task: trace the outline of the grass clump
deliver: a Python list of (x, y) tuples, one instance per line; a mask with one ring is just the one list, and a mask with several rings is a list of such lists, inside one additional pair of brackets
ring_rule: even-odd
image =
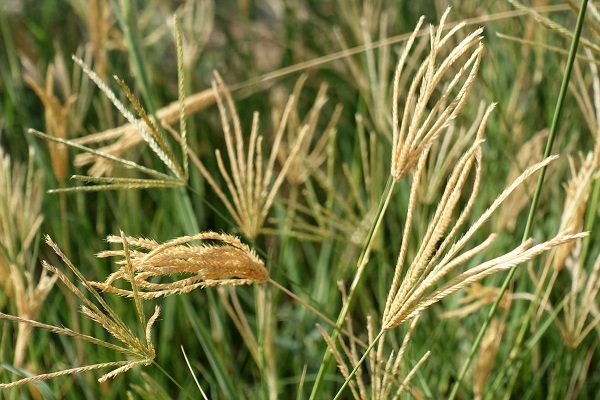
[[(465, 2), (451, 10), (435, 1), (424, 11), (415, 3), (338, 4), (339, 13), (318, 2), (235, 3), (236, 13), (216, 2), (186, 2), (178, 7), (157, 1), (142, 10), (130, 4), (97, 0), (85, 5), (62, 5), (68, 12), (0, 8), (0, 32), (7, 58), (0, 60), (2, 167), (0, 174), (0, 270), (5, 272), (0, 293), (2, 388), (10, 396), (102, 397), (211, 398), (347, 398), (366, 399), (462, 397), (581, 398), (595, 394), (600, 270), (597, 234), (600, 100), (595, 46), (597, 8), (573, 3), (532, 8), (516, 3), (495, 2), (481, 17), (477, 2)], [(591, 29), (576, 31), (572, 7)], [(13, 30), (31, 38), (35, 52), (23, 46)], [(65, 16), (56, 41), (45, 33)], [(111, 248), (98, 252), (99, 237), (106, 237)], [(37, 246), (42, 233), (56, 238), (61, 248), (46, 235), (47, 246)], [(564, 112), (553, 112), (558, 93)], [(120, 90), (106, 83), (113, 74)], [(98, 378), (93, 369), (111, 369)], [(41, 196), (44, 185), (55, 195)], [(571, 96), (567, 91), (572, 66)], [(20, 161), (29, 152), (28, 166)]]

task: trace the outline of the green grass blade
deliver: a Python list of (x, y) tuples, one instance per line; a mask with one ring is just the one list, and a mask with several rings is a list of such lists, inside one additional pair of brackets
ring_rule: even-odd
[[(41, 381), (32, 382), (39, 391), (43, 398), (47, 400), (54, 400), (58, 399), (54, 392), (47, 382)], [(4, 362), (0, 362), (0, 367), (4, 368), (21, 377), (25, 378), (34, 376), (36, 375), (23, 369), (15, 367), (11, 364)]]

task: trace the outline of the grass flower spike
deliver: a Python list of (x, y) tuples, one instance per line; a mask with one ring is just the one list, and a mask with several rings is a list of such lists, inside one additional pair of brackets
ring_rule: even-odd
[[(43, 217), (42, 213), (43, 179), (42, 172), (33, 167), (34, 151), (30, 149), (30, 164), (13, 163), (10, 157), (0, 147), (0, 292), (15, 303), (18, 316), (25, 319), (34, 319), (38, 317), (47, 298), (57, 279), (57, 276), (49, 276), (45, 270), (38, 276), (34, 273), (35, 257), (35, 250), (39, 241), (39, 230), (42, 225)], [(14, 350), (14, 366), (21, 367), (25, 363), (32, 327), (20, 322)]]
[(128, 189), (159, 188), (184, 186), (187, 182), (189, 175), (187, 137), (185, 117), (185, 106), (182, 47), (179, 26), (175, 18), (178, 68), (179, 115), (181, 132), (179, 136), (183, 162), (179, 163), (159, 129), (156, 122), (148, 115), (125, 82), (116, 76), (113, 76), (136, 111), (140, 119), (136, 118), (117, 97), (107, 84), (78, 57), (72, 56), (73, 61), (79, 65), (85, 73), (97, 86), (132, 126), (174, 176), (169, 175), (150, 168), (145, 167), (111, 153), (122, 154), (124, 148), (108, 152), (107, 148), (99, 150), (84, 146), (75, 140), (68, 140), (62, 137), (50, 135), (30, 128), (28, 132), (51, 142), (58, 143), (87, 153), (93, 157), (151, 176), (151, 179), (144, 178), (112, 177), (85, 175), (73, 175), (71, 178), (81, 182), (92, 183), (96, 185), (56, 189), (50, 192), (94, 191), (103, 190)]
[[(486, 111), (472, 146), (456, 164), (415, 256), (404, 274), (404, 267), (408, 246), (421, 178), (429, 153), (429, 146), (419, 158), (413, 177), (402, 243), (391, 287), (389, 291), (382, 319), (382, 328), (352, 372), (346, 375), (346, 381), (337, 394), (336, 400), (353, 379), (361, 364), (386, 332), (399, 326), (404, 322), (416, 318), (430, 306), (461, 289), (492, 274), (508, 270), (556, 247), (588, 236), (587, 232), (574, 234), (570, 229), (559, 232), (554, 238), (534, 246), (532, 238), (527, 240), (512, 251), (472, 267), (443, 283), (444, 277), (488, 248), (497, 236), (493, 234), (469, 250), (462, 251), (482, 226), (509, 195), (526, 179), (558, 157), (550, 157), (526, 169), (520, 176), (501, 193), (491, 205), (457, 241), (456, 236), (467, 220), (479, 191), (481, 182), (481, 148), (483, 133), (490, 114), (495, 106), (491, 104)], [(452, 219), (473, 166), (475, 174), (467, 202), (456, 220)]]
[[(268, 274), (263, 262), (250, 248), (234, 236), (212, 232), (204, 232), (196, 235), (180, 237), (161, 244), (149, 239), (118, 236), (108, 236), (109, 243), (122, 243), (124, 250), (100, 252), (97, 257), (121, 256), (125, 259), (119, 262), (122, 267), (111, 275), (103, 282), (92, 282), (93, 286), (104, 291), (130, 297), (135, 295), (133, 290), (120, 289), (114, 286), (115, 281), (121, 279), (130, 282), (139, 290), (138, 294), (140, 298), (147, 299), (177, 294), (187, 293), (195, 289), (220, 285), (232, 286), (266, 282)], [(158, 277), (175, 276), (180, 275), (192, 275), (169, 283), (156, 283), (150, 280)], [(200, 240), (219, 241), (222, 245), (193, 245), (189, 243)], [(130, 255), (126, 258), (126, 249), (130, 246), (138, 248), (129, 250)], [(133, 275), (129, 270), (130, 263), (133, 268)]]

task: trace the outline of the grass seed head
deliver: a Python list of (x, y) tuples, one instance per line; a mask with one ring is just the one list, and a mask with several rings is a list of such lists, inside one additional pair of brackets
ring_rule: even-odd
[[(116, 287), (115, 282), (119, 280), (134, 281), (139, 289), (140, 298), (147, 299), (190, 292), (194, 289), (222, 285), (233, 286), (267, 282), (268, 273), (262, 260), (246, 245), (234, 236), (209, 231), (191, 236), (180, 237), (161, 244), (151, 240), (140, 238), (108, 236), (108, 242), (126, 244), (129, 248), (129, 256), (134, 273), (132, 279), (126, 259), (119, 261), (121, 268), (112, 274), (103, 282), (93, 282), (92, 285), (104, 291), (130, 297), (134, 296), (133, 291)], [(100, 252), (97, 257), (119, 256), (125, 257), (125, 250)], [(156, 283), (156, 277), (176, 277), (175, 281), (164, 283)], [(220, 242), (220, 245), (205, 244), (199, 245), (190, 243), (198, 240)]]
[[(393, 110), (392, 114), (393, 124), (391, 173), (395, 181), (402, 179), (415, 166), (422, 155), (457, 116), (465, 104), (474, 82), (480, 63), (483, 46), (481, 42), (483, 29), (480, 28), (468, 35), (449, 52), (445, 59), (439, 61), (438, 56), (451, 37), (464, 27), (464, 23), (457, 25), (442, 37), (446, 18), (450, 11), (449, 7), (443, 15), (437, 28), (430, 27), (430, 52), (418, 69), (406, 94), (405, 107), (402, 115), (399, 114), (400, 78), (411, 47), (422, 23), (422, 18), (418, 23), (401, 56), (396, 71), (393, 87)], [(464, 60), (463, 55), (468, 57), (451, 80), (441, 88), (441, 93), (437, 99), (432, 100), (438, 89), (440, 83), (446, 75), (459, 60)]]
[[(231, 93), (218, 73), (214, 74), (213, 88), (220, 114), (226, 146), (226, 152), (229, 163), (228, 168), (220, 151), (215, 151), (219, 171), (230, 195), (226, 195), (210, 173), (199, 160), (195, 161), (205, 179), (222, 201), (243, 234), (250, 239), (256, 238), (262, 230), (269, 212), (294, 160), (300, 151), (309, 131), (308, 127), (302, 128), (294, 140), (288, 156), (278, 172), (275, 171), (275, 163), (284, 141), (284, 137), (291, 112), (296, 106), (296, 96), (290, 96), (283, 113), (268, 154), (263, 154), (263, 138), (259, 133), (259, 114), (254, 112), (247, 152), (245, 147), (241, 124)], [(267, 159), (266, 165), (263, 165), (263, 159)]]

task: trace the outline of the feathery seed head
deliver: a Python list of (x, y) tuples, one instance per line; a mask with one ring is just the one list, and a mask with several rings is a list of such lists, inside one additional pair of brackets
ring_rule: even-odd
[[(430, 147), (427, 147), (419, 157), (417, 167), (413, 177), (405, 230), (393, 280), (386, 304), (382, 324), (382, 330), (389, 330), (418, 315), (432, 304), (468, 285), (494, 273), (509, 269), (557, 246), (585, 237), (587, 233), (574, 234), (572, 229), (564, 229), (552, 239), (533, 247), (530, 239), (510, 252), (471, 268), (436, 289), (434, 288), (452, 271), (489, 247), (495, 238), (494, 233), (470, 250), (462, 251), (474, 234), (509, 195), (527, 178), (557, 158), (552, 156), (528, 168), (511, 184), (504, 190), (490, 206), (458, 240), (454, 240), (460, 229), (466, 222), (478, 193), (481, 182), (481, 147), (484, 128), (494, 105), (490, 105), (482, 120), (474, 143), (458, 162), (451, 173), (448, 182), (424, 236), (419, 250), (404, 275), (403, 271), (411, 225), (416, 203), (416, 195)], [(453, 215), (461, 195), (468, 181), (468, 177), (473, 166), (475, 166), (475, 176), (466, 206), (462, 209), (458, 218), (453, 221)]]
[[(479, 67), (483, 46), (481, 42), (483, 29), (479, 28), (467, 36), (449, 52), (448, 56), (440, 62), (437, 59), (440, 52), (458, 30), (464, 27), (464, 23), (459, 24), (442, 37), (445, 20), (449, 13), (449, 7), (443, 15), (437, 28), (430, 27), (430, 52), (415, 74), (406, 96), (404, 112), (399, 115), (399, 84), (402, 71), (412, 45), (424, 18), (419, 21), (402, 54), (396, 70), (393, 89), (393, 111), (392, 160), (391, 173), (395, 181), (402, 179), (417, 163), (420, 157), (431, 144), (448, 126), (459, 113), (466, 102)], [(469, 56), (453, 78), (441, 88), (437, 88), (445, 75), (465, 55)], [(438, 99), (432, 100), (433, 96), (441, 90)], [(457, 93), (455, 88), (459, 88)]]
[[(134, 281), (139, 290), (139, 298), (147, 299), (176, 294), (187, 293), (194, 289), (222, 285), (240, 285), (266, 282), (268, 274), (263, 262), (249, 247), (234, 236), (209, 231), (191, 236), (180, 237), (161, 244), (149, 239), (117, 236), (108, 236), (108, 242), (119, 243), (138, 249), (128, 249), (129, 259), (133, 268)], [(130, 297), (134, 296), (133, 291), (115, 287), (114, 282), (121, 279), (131, 282), (132, 280), (127, 259), (118, 262), (122, 267), (111, 275), (103, 282), (92, 282), (92, 285), (104, 291)], [(189, 276), (167, 283), (155, 283), (154, 278), (180, 275)], [(105, 251), (98, 253), (98, 257), (119, 256), (127, 256), (125, 250)], [(198, 240), (210, 240), (221, 242), (221, 245), (204, 244), (200, 245), (190, 244)]]

